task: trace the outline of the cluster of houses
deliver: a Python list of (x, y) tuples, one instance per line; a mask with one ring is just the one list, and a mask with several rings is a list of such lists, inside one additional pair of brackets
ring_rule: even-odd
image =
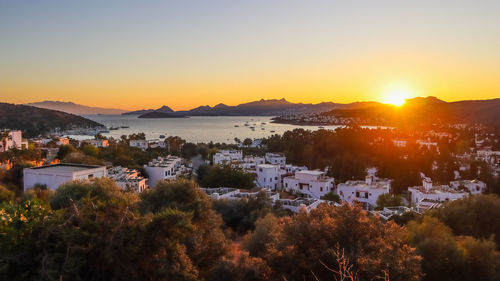
[(174, 156), (167, 156), (154, 159), (146, 165), (144, 165), (144, 169), (148, 177), (143, 177), (138, 170), (126, 168), (120, 166), (110, 167), (95, 165), (64, 163), (27, 168), (23, 169), (23, 174), (24, 190), (38, 186), (44, 186), (51, 189), (56, 189), (63, 184), (75, 180), (88, 180), (105, 177), (112, 179), (124, 190), (131, 190), (139, 193), (147, 189), (151, 186), (153, 187), (161, 180), (174, 180), (181, 176), (191, 173), (191, 169), (182, 163), (182, 158)]
[(139, 139), (135, 140), (129, 140), (129, 146), (138, 148), (144, 151), (148, 149), (149, 148), (160, 148), (167, 149), (167, 151), (170, 147), (169, 142), (166, 140), (158, 140), (160, 139), (150, 140)]
[[(373, 168), (367, 170), (367, 174), (364, 180), (351, 180), (336, 184), (334, 178), (327, 176), (326, 171), (310, 170), (303, 166), (295, 166), (286, 163), (286, 157), (279, 153), (266, 153), (265, 157), (249, 156), (244, 156), (241, 150), (222, 150), (214, 155), (213, 160), (214, 165), (230, 165), (234, 167), (239, 167), (250, 173), (255, 174), (255, 182), (257, 186), (270, 192), (286, 191), (298, 195), (297, 200), (305, 200), (302, 204), (307, 209), (318, 205), (328, 193), (336, 194), (344, 202), (351, 204), (362, 204), (365, 209), (372, 210), (376, 207), (378, 198), (382, 195), (391, 193), (391, 180), (376, 177), (377, 170)], [(486, 183), (476, 180), (458, 180), (450, 182), (449, 185), (433, 185), (431, 179), (422, 174), (422, 186), (409, 187), (408, 192), (408, 205), (413, 207), (417, 212), (422, 212), (430, 208), (434, 208), (445, 202), (463, 198), (470, 195), (479, 194), (486, 191)], [(282, 203), (287, 202), (294, 204), (288, 199), (282, 199)]]

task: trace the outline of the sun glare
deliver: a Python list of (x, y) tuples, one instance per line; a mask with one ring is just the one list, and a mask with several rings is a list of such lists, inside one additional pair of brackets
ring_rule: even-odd
[(391, 104), (397, 106), (402, 106), (405, 102), (408, 97), (409, 99), (411, 95), (408, 91), (402, 90), (393, 90), (386, 93), (384, 99), (384, 103)]

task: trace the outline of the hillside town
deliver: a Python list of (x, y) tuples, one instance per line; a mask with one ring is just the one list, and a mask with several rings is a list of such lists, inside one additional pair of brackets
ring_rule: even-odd
[[(472, 127), (458, 124), (440, 131), (435, 129), (419, 133), (377, 129), (376, 135), (367, 144), (373, 148), (388, 144), (394, 149), (430, 151), (439, 157), (441, 150), (453, 143), (460, 143), (465, 134), (474, 134), (459, 154), (453, 153), (451, 158), (456, 168), (451, 172), (452, 178), (445, 182), (441, 180), (437, 183), (423, 171), (419, 171), (419, 184), (393, 189), (393, 178), (380, 178), (377, 166), (366, 167), (359, 177), (346, 180), (335, 178), (332, 166), (314, 167), (290, 161), (283, 151), (271, 151), (268, 145), (273, 138), (249, 141), (260, 145), (247, 147), (222, 145), (210, 148), (200, 157), (198, 149), (201, 144), (195, 145), (176, 138), (146, 140), (144, 134), (125, 136), (121, 140), (108, 139), (99, 134), (94, 139), (74, 140), (64, 136), (39, 137), (26, 140), (19, 131), (5, 129), (1, 131), (0, 149), (3, 154), (12, 153), (10, 157), (2, 156), (0, 164), (4, 174), (20, 165), (32, 166), (22, 168), (21, 193), (33, 188), (42, 187), (54, 190), (66, 183), (76, 180), (90, 180), (103, 177), (114, 180), (122, 189), (140, 193), (153, 188), (161, 181), (175, 181), (181, 178), (196, 180), (201, 166), (226, 167), (250, 176), (249, 186), (242, 186), (229, 182), (227, 186), (214, 184), (203, 186), (203, 190), (212, 197), (234, 200), (255, 196), (259, 190), (272, 194), (273, 202), (280, 206), (299, 206), (290, 210), (297, 212), (314, 208), (321, 203), (361, 205), (365, 210), (374, 211), (386, 207), (404, 207), (409, 211), (421, 214), (433, 208), (438, 208), (447, 202), (492, 191), (494, 187), (486, 185), (479, 162), (489, 171), (491, 178), (498, 179), (500, 171), (500, 153), (497, 135), (480, 126)], [(131, 150), (145, 157), (142, 163), (131, 162), (118, 165), (119, 160), (103, 156), (113, 147)], [(398, 206), (383, 206), (381, 198), (393, 196), (399, 197)], [(431, 169), (439, 169), (439, 163), (435, 159)], [(29, 151), (29, 156), (17, 157)], [(477, 170), (471, 174), (472, 164)], [(17, 194), (16, 187), (10, 186)], [(402, 154), (403, 160), (409, 156)]]

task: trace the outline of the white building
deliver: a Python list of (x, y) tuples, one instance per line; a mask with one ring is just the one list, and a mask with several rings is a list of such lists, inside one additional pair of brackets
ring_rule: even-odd
[(148, 142), (150, 143), (149, 144), (150, 148), (156, 148), (169, 149), (169, 145), (168, 141), (164, 140), (152, 140)]
[(422, 186), (416, 186), (408, 188), (408, 194), (412, 204), (414, 204), (417, 208), (419, 210), (430, 204), (433, 203), (441, 203), (455, 200), (467, 197), (469, 194), (469, 192), (445, 185), (433, 185), (433, 184), (430, 178), (426, 177), (422, 173)]
[(326, 176), (324, 172), (317, 170), (304, 170), (300, 171), (297, 171), (294, 176), (285, 177), (283, 181), (284, 189), (290, 191), (298, 192), (318, 199), (322, 196), (330, 192), (334, 192), (334, 178)]
[(379, 179), (372, 174), (368, 174), (365, 179), (365, 181), (359, 181), (353, 180), (338, 184), (337, 188), (337, 192), (340, 198), (344, 201), (350, 204), (354, 204), (356, 202), (361, 203), (365, 203), (374, 208), (377, 204), (377, 200), (380, 195), (390, 193), (391, 185), (391, 181), (387, 179)]
[(119, 166), (115, 167), (107, 169), (107, 177), (114, 180), (122, 189), (127, 190), (132, 190), (139, 193), (147, 189), (146, 181), (147, 179), (139, 175), (139, 171), (134, 169), (130, 169)]
[(157, 183), (162, 180), (173, 180), (183, 173), (183, 167), (182, 162), (180, 157), (172, 156), (165, 157), (159, 157), (156, 159), (154, 159), (146, 165), (143, 166), (149, 178), (149, 185), (152, 187), (156, 186)]
[(286, 164), (284, 169), (287, 175), (292, 174), (293, 174), (299, 171), (307, 170), (309, 169), (305, 166), (299, 166), (288, 164)]
[(214, 165), (225, 165), (229, 164), (233, 162), (239, 162), (243, 160), (243, 154), (241, 150), (222, 150), (219, 152), (215, 153), (213, 157), (213, 161)]
[(256, 177), (257, 186), (271, 190), (276, 190), (281, 188), (281, 170), (279, 165), (265, 164), (260, 164), (256, 166), (256, 170), (257, 178)]
[(28, 148), (28, 144), (27, 140), (23, 139), (22, 136), (22, 132), (19, 130), (0, 130), (0, 152), (8, 151), (9, 150), (14, 148), (19, 149), (26, 149)]
[(469, 192), (470, 194), (475, 195), (484, 193), (486, 190), (486, 185), (484, 182), (477, 180), (456, 180), (458, 181), (454, 181), (450, 182), (450, 186), (453, 188), (458, 190), (463, 189)]
[(129, 142), (129, 146), (131, 147), (135, 147), (140, 149), (144, 151), (149, 148), (149, 144), (147, 140), (130, 140)]
[(108, 140), (104, 139), (90, 139), (88, 140), (84, 140), (80, 142), (80, 146), (85, 143), (87, 143), (91, 144), (96, 147), (102, 148), (103, 147), (108, 147), (109, 145), (109, 144)]
[(38, 184), (41, 185), (45, 185), (51, 189), (56, 189), (64, 183), (74, 180), (86, 180), (95, 178), (106, 177), (106, 168), (103, 166), (75, 164), (59, 164), (28, 168), (23, 169), (24, 179), (24, 190), (31, 188)]
[(273, 164), (276, 165), (280, 165), (280, 167), (285, 167), (286, 163), (286, 157), (281, 153), (266, 153), (265, 155), (265, 159), (267, 163)]

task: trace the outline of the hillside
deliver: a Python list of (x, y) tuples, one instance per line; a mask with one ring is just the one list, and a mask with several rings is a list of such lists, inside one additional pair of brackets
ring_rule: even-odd
[(399, 107), (383, 104), (375, 104), (367, 108), (351, 109), (335, 109), (323, 114), (338, 117), (357, 118), (377, 124), (402, 125), (423, 125), (435, 123), (470, 123), (468, 124), (480, 123), (491, 126), (500, 126), (500, 99), (469, 101), (447, 102), (438, 99), (434, 97), (419, 98), (409, 99), (403, 106)]
[(0, 103), (0, 128), (18, 129), (23, 131), (23, 134), (27, 137), (33, 137), (41, 134), (45, 134), (56, 128), (63, 130), (71, 129), (72, 127), (85, 128), (103, 126), (100, 124), (83, 117), (63, 112), (24, 105), (19, 105), (4, 103)]
[(72, 114), (81, 115), (88, 115), (101, 114), (112, 115), (121, 114), (127, 111), (125, 110), (109, 108), (93, 107), (76, 104), (72, 102), (50, 101), (43, 101), (41, 102), (29, 103), (25, 105), (41, 108), (56, 110)]

